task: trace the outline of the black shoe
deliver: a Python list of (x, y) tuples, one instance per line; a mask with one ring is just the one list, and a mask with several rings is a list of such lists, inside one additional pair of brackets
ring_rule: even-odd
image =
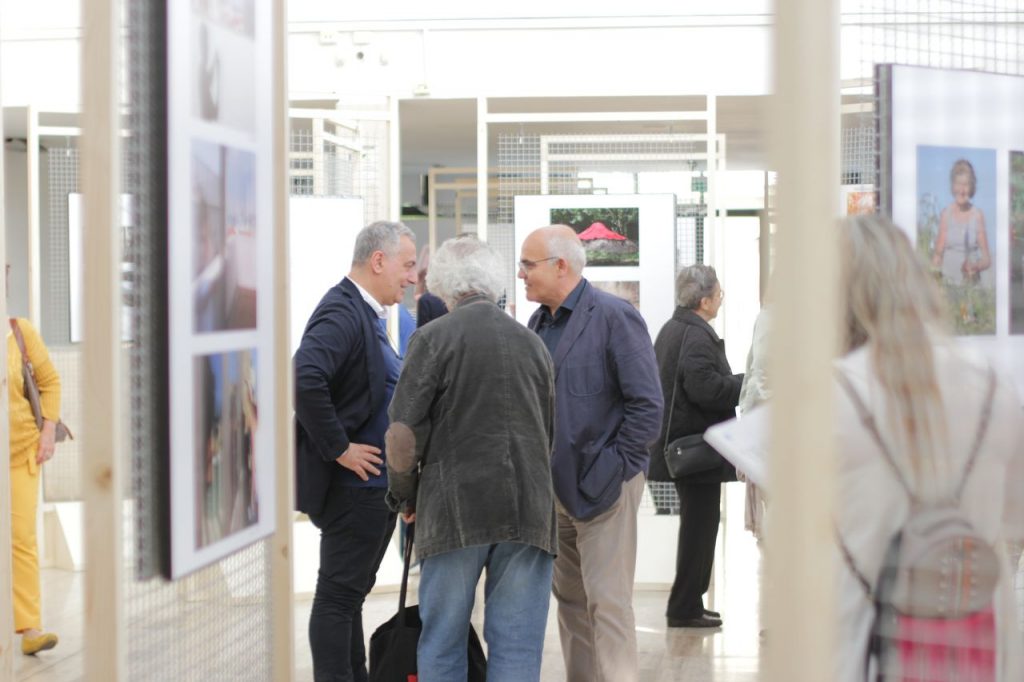
[(720, 619), (708, 617), (704, 615), (696, 618), (682, 619), (668, 618), (668, 626), (671, 628), (716, 628), (722, 626), (722, 622)]
[(703, 609), (703, 616), (721, 620), (721, 615), (719, 612), (707, 609)]

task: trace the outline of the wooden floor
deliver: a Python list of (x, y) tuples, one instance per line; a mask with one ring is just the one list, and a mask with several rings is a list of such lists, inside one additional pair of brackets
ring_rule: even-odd
[[(722, 611), (725, 623), (718, 631), (706, 632), (665, 628), (664, 610), (668, 592), (664, 590), (638, 590), (634, 597), (642, 682), (754, 682), (758, 679), (760, 647), (758, 576), (760, 558), (752, 537), (742, 529), (742, 495), (729, 495), (729, 511), (719, 544), (715, 572), (716, 596), (707, 606)], [(69, 682), (83, 679), (82, 595), (83, 574), (49, 569), (43, 573), (44, 623), (60, 635), (61, 641), (57, 648), (34, 657), (17, 656), (16, 679), (37, 682)], [(295, 611), (296, 679), (303, 682), (313, 679), (306, 633), (311, 602), (308, 598), (296, 601)], [(555, 606), (552, 600), (546, 635), (542, 676), (544, 682), (564, 680), (565, 674), (558, 637)], [(366, 603), (364, 619), (367, 634), (392, 615), (397, 605), (397, 593), (371, 594)], [(216, 674), (197, 666), (191, 679), (217, 681)], [(1024, 604), (1024, 576), (1018, 575), (1018, 596)], [(474, 620), (480, 632), (481, 610), (479, 602)]]

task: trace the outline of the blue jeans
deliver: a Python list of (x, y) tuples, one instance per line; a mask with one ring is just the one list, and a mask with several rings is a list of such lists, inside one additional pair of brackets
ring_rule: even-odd
[(482, 572), (486, 566), (484, 635), (488, 651), (488, 682), (526, 682), (539, 679), (550, 597), (554, 556), (536, 547), (519, 543), (506, 542), (491, 545), (473, 546), (428, 557), (422, 561), (419, 588), (420, 612), (423, 627), (417, 650), (418, 682), (449, 682), (467, 679), (467, 643), (476, 587)]

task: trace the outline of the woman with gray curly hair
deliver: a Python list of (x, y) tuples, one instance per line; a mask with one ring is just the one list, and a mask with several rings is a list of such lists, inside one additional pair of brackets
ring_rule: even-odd
[[(650, 481), (671, 481), (664, 456), (665, 444), (683, 436), (702, 433), (711, 426), (734, 417), (744, 375), (733, 374), (725, 355), (724, 343), (709, 324), (718, 314), (724, 295), (714, 268), (699, 263), (682, 269), (676, 279), (676, 311), (660, 331), (654, 345), (666, 408), (661, 434), (651, 449)], [(709, 587), (720, 518), (720, 484), (725, 480), (735, 480), (735, 470), (722, 459), (721, 467), (674, 481), (680, 502), (680, 519), (675, 580), (669, 597), (666, 614), (669, 627), (711, 628), (721, 626), (721, 614), (704, 608), (703, 597)]]

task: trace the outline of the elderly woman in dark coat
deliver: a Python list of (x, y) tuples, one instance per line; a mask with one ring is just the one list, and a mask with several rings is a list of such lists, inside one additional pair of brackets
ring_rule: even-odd
[[(650, 480), (670, 480), (663, 453), (665, 443), (683, 436), (702, 433), (711, 426), (735, 416), (743, 375), (732, 373), (725, 354), (724, 343), (709, 324), (718, 314), (724, 294), (713, 267), (699, 264), (684, 268), (677, 276), (675, 288), (677, 307), (672, 317), (659, 332), (655, 347), (666, 409), (661, 435), (652, 448)], [(680, 501), (680, 525), (678, 541), (676, 574), (666, 612), (669, 627), (719, 627), (722, 621), (719, 614), (704, 608), (703, 595), (709, 587), (720, 517), (720, 485), (723, 480), (735, 480), (735, 471), (723, 460), (722, 469), (691, 476), (674, 482)]]

